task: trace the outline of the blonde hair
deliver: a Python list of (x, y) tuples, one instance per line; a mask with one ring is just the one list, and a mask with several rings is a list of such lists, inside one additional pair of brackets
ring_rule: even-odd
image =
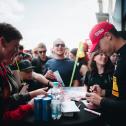
[(37, 48), (45, 48), (46, 50), (46, 45), (45, 44), (41, 42), (41, 44), (40, 42), (37, 46)]

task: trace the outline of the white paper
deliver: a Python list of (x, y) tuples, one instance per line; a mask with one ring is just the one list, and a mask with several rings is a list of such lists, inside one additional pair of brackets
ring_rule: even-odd
[(54, 72), (54, 74), (56, 78), (57, 81), (63, 85), (61, 86), (65, 86), (63, 81), (58, 70)]
[(61, 105), (61, 110), (63, 113), (74, 112), (79, 112), (80, 110), (76, 105), (74, 101), (64, 101), (66, 102), (62, 102)]
[(64, 93), (66, 95), (70, 97), (68, 98), (72, 99), (70, 100), (75, 99), (75, 101), (78, 101), (82, 99), (83, 98), (85, 98), (86, 93), (83, 86), (81, 87), (63, 87)]

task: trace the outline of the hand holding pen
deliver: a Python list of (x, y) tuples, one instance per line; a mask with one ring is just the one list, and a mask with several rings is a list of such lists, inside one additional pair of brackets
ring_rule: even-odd
[(92, 86), (91, 85), (89, 91), (97, 94), (101, 96), (102, 95), (102, 91), (101, 87), (97, 84), (96, 84)]
[(44, 76), (49, 79), (55, 80), (54, 79), (56, 78), (52, 70), (48, 70)]
[(102, 97), (97, 94), (92, 92), (93, 93), (88, 93), (86, 94), (86, 98), (87, 102), (91, 103), (97, 106), (99, 106), (102, 99)]
[(101, 88), (98, 84), (96, 84), (92, 86), (91, 85), (89, 91), (97, 94), (100, 96), (105, 96), (106, 90)]

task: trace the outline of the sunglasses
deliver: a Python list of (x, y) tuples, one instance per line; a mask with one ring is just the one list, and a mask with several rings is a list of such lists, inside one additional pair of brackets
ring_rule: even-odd
[(55, 44), (56, 47), (62, 46), (60, 47), (65, 47), (65, 44)]
[(38, 51), (34, 51), (35, 54), (38, 54)]
[(42, 51), (39, 51), (40, 55), (42, 53), (46, 53), (46, 50)]

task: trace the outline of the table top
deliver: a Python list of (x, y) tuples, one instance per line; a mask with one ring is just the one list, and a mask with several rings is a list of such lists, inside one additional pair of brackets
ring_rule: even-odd
[(51, 118), (51, 120), (47, 122), (39, 121), (35, 121), (34, 113), (28, 114), (30, 115), (26, 117), (28, 118), (25, 118), (23, 123), (24, 123), (31, 126), (52, 126), (50, 125), (55, 126), (82, 126), (80, 125), (87, 126), (97, 126), (95, 125), (99, 126), (97, 125), (101, 126), (101, 120), (100, 116), (94, 114), (86, 111), (85, 112), (84, 107), (85, 107), (83, 103), (77, 102), (76, 101), (77, 106), (79, 104), (81, 104), (80, 108), (80, 112), (78, 112), (74, 113), (74, 116), (72, 117), (66, 117), (62, 116), (61, 119), (57, 120), (52, 120)]
[[(36, 122), (35, 117), (33, 112), (28, 114), (26, 118), (21, 122), (20, 121), (20, 125), (31, 126), (102, 126), (102, 124), (101, 117), (97, 115), (84, 110), (84, 109), (86, 106), (80, 101), (82, 100), (75, 102), (77, 106), (80, 104), (82, 105), (79, 107), (80, 111), (79, 112), (75, 112), (73, 117), (66, 117), (62, 115), (60, 119), (59, 120), (55, 120), (51, 119), (50, 120), (46, 122), (42, 121), (37, 121)], [(72, 98), (78, 99), (78, 98), (80, 99), (84, 97), (85, 97), (84, 87), (63, 87), (64, 92), (65, 96), (68, 96), (70, 100)]]

